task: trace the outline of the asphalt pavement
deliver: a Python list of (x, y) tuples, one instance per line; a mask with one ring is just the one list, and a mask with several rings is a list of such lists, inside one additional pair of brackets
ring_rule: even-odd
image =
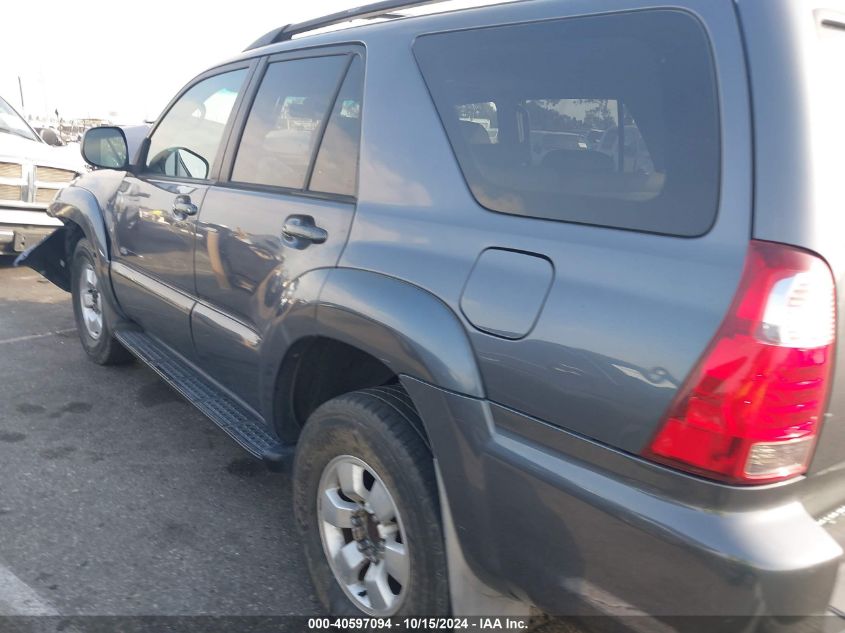
[(0, 258), (0, 614), (54, 612), (66, 615), (244, 615), (319, 614), (319, 606), (308, 579), (291, 512), (290, 476), (272, 472), (253, 459), (140, 363), (118, 368), (102, 368), (87, 360), (77, 339), (69, 296), (30, 270), (12, 268), (10, 258)]
[[(0, 256), (0, 624), (9, 625), (1, 616), (239, 616), (322, 615), (311, 586), (291, 512), (291, 482), (289, 473), (274, 473), (242, 451), (233, 441), (140, 363), (119, 367), (100, 367), (86, 359), (76, 335), (70, 297), (29, 269), (13, 269), (11, 258)], [(541, 633), (577, 633), (570, 623), (550, 622), (540, 628)], [(55, 630), (67, 629), (60, 621)]]

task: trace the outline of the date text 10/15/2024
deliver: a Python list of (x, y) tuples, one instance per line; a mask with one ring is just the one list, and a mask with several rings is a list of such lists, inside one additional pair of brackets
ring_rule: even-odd
[(466, 630), (503, 630), (520, 631), (529, 629), (530, 618), (524, 617), (485, 617), (457, 618), (416, 617), (386, 618), (349, 617), (351, 618), (308, 618), (308, 631), (322, 630), (349, 631), (360, 630), (369, 631), (382, 629), (389, 630), (434, 630), (443, 631)]

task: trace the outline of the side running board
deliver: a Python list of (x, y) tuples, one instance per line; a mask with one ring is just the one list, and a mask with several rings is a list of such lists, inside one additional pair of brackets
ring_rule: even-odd
[(294, 447), (280, 443), (256, 415), (232, 398), (153, 338), (142, 331), (134, 330), (118, 330), (114, 335), (126, 348), (163, 378), (166, 382), (194, 405), (252, 455), (272, 464), (282, 462), (294, 455)]

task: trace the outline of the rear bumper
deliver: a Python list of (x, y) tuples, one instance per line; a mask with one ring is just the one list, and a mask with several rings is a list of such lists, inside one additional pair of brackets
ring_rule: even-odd
[(412, 379), (402, 379), (426, 422), (464, 554), (473, 572), (498, 591), (511, 594), (555, 615), (741, 616), (776, 615), (800, 616), (823, 613), (827, 609), (843, 550), (783, 485), (752, 489), (736, 489), (677, 474), (481, 400), (451, 394)]

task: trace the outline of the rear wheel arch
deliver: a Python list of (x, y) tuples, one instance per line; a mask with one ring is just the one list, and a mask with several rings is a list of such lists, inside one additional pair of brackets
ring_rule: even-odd
[(485, 392), (482, 376), (464, 324), (453, 310), (440, 298), (423, 288), (394, 277), (359, 269), (339, 268), (331, 271), (321, 292), (316, 312), (317, 327), (324, 335), (363, 349), (377, 357), (398, 375), (408, 375), (450, 391), (483, 399)]
[(474, 397), (484, 397), (484, 388), (477, 362), (462, 322), (444, 302), (426, 290), (396, 278), (364, 270), (337, 268), (316, 270), (301, 277), (294, 286), (297, 295), (287, 303), (291, 306), (264, 338), (262, 381), (263, 407), (282, 441), (294, 444), (308, 416), (321, 404), (344, 393), (390, 384), (399, 385), (399, 377), (408, 376), (448, 390)]
[(327, 402), (339, 396), (353, 392), (366, 390), (372, 396), (397, 409), (430, 449), (430, 442), (424, 425), (410, 396), (400, 384), (398, 374), (377, 357), (361, 349), (338, 340), (322, 336), (310, 336), (299, 340), (291, 347), (279, 369), (275, 390), (273, 419), (277, 434), (283, 442), (296, 443), (308, 419), (314, 411)]

